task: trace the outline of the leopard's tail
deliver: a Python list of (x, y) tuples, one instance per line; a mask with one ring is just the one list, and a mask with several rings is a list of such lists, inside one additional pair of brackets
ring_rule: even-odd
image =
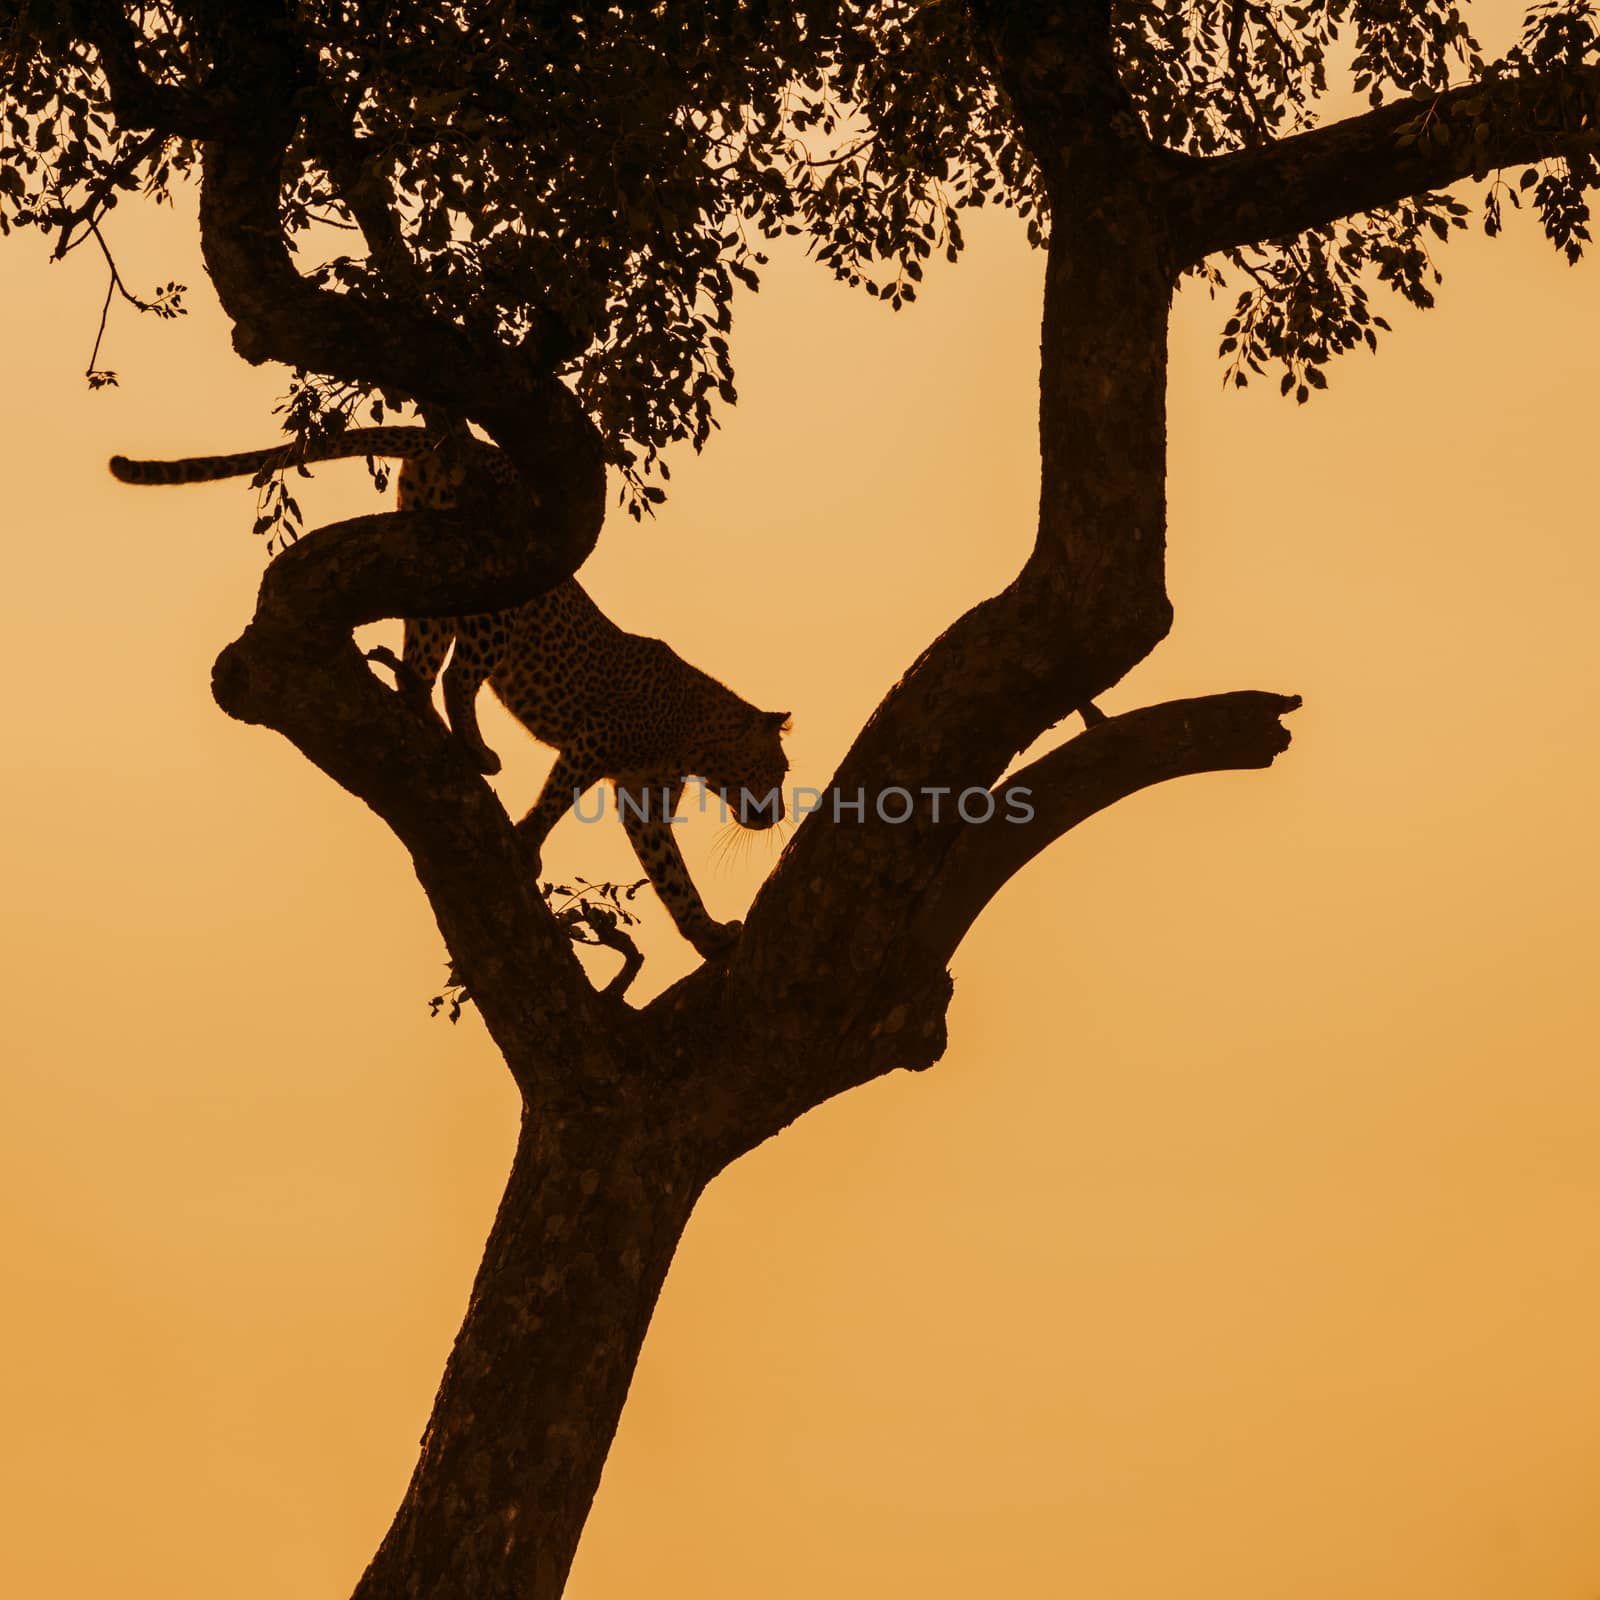
[(264, 468), (362, 456), (414, 459), (433, 449), (436, 440), (421, 426), (374, 426), (347, 429), (344, 433), (312, 446), (300, 455), (292, 444), (248, 452), (167, 460), (136, 460), (114, 455), (109, 464), (112, 475), (122, 482), (143, 485), (164, 485), (202, 482), (258, 473)]

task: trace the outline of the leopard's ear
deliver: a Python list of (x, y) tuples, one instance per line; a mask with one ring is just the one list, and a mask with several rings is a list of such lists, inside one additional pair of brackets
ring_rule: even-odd
[(784, 711), (762, 713), (763, 722), (770, 728), (782, 733), (789, 731), (791, 718), (791, 713)]

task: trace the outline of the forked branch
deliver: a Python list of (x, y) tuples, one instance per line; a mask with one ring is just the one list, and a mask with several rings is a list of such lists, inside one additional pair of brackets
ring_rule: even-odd
[(95, 47), (123, 125), (196, 140), (211, 137), (222, 121), (218, 106), (211, 97), (189, 87), (153, 81), (140, 61), (140, 36), (120, 0), (85, 0), (81, 13), (84, 35)]
[(1004, 790), (1014, 794), (1027, 789), (1032, 819), (964, 829), (927, 900), (917, 937), (934, 960), (947, 961), (983, 909), (1010, 879), (1054, 841), (1087, 818), (1138, 791), (1177, 777), (1206, 772), (1265, 768), (1290, 745), (1290, 736), (1280, 719), (1300, 706), (1300, 698), (1257, 691), (1236, 692), (1163, 703), (1107, 719), (1005, 779)]

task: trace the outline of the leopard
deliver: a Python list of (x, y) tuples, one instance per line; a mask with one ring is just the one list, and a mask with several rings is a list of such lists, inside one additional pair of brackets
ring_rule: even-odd
[[(484, 775), (496, 774), (502, 763), (480, 734), (475, 703), (484, 683), (533, 738), (555, 749), (557, 757), (532, 806), (514, 826), (530, 873), (538, 877), (549, 832), (594, 784), (610, 779), (618, 816), (647, 878), (680, 933), (704, 960), (724, 955), (739, 936), (741, 923), (714, 921), (690, 877), (674, 830), (684, 789), (691, 778), (716, 795), (723, 818), (749, 830), (766, 831), (782, 822), (789, 712), (761, 710), (657, 639), (628, 632), (610, 620), (573, 577), (516, 607), (466, 616), (406, 618), (396, 686), (417, 709), (430, 711), (442, 669), (445, 720), (470, 763)], [(110, 459), (112, 476), (129, 485), (185, 484), (264, 473), (280, 466), (348, 458), (399, 459), (398, 510), (452, 510), (488, 480), (500, 492), (517, 483), (515, 469), (501, 450), (467, 433), (442, 442), (439, 431), (417, 426), (358, 426), (306, 446), (164, 460)], [(524, 516), (534, 502), (523, 494)]]

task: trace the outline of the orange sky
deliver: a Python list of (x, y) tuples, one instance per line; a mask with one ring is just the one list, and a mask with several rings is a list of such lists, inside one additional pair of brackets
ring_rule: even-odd
[[(994, 906), (958, 956), (949, 1055), (926, 1076), (896, 1075), (814, 1113), (712, 1186), (675, 1262), (569, 1590), (570, 1600), (761, 1600), (1093, 1596), (1097, 1600), (1589, 1600), (1600, 1591), (1600, 1080), (1594, 1051), (1597, 762), (1593, 437), (1600, 362), (1595, 266), (1564, 267), (1528, 226), (1450, 247), (1442, 309), (1397, 325), (1379, 358), (1350, 357), (1310, 407), (1223, 392), (1214, 353), (1221, 308), (1187, 295), (1173, 316), (1170, 640), (1106, 705), (1250, 686), (1305, 695), (1292, 749), (1270, 773), (1197, 778), (1133, 799), (1063, 840)], [(283, 375), (241, 367), (195, 265), (188, 220), (118, 217), (129, 281), (189, 280), (196, 311), (175, 328), (117, 316), (103, 358), (123, 387), (91, 398), (81, 384), (103, 285), (87, 253), (46, 274), (30, 240), (5, 245), (5, 630), (15, 664), (0, 763), (7, 949), (0, 1199), (9, 1233), (0, 1593), (76, 1600), (310, 1600), (347, 1593), (397, 1503), (510, 1157), (515, 1096), (479, 1025), (428, 1020), (444, 956), (403, 852), (376, 820), (271, 734), (229, 722), (209, 700), (209, 662), (246, 619), (261, 559), (240, 485), (141, 492), (112, 484), (104, 459), (264, 445)], [(614, 520), (584, 580), (618, 622), (659, 635), (756, 702), (794, 707), (794, 781), (819, 785), (887, 684), (956, 611), (1009, 578), (1032, 531), (1039, 258), (997, 217), (973, 227), (971, 255), (898, 318), (787, 258), (736, 312), (740, 402), (702, 460), (674, 462), (673, 498), (653, 528)], [(546, 861), (594, 877), (631, 872), (620, 830), (562, 824)], [(688, 845), (714, 916), (742, 912), (767, 856), (715, 868), (705, 823)], [(485, 735), (508, 759), (500, 790), (525, 808), (548, 757), (484, 705)], [(375, 504), (359, 463), (325, 469), (300, 502), (321, 519)], [(652, 907), (645, 986), (676, 977), (689, 953)]]

